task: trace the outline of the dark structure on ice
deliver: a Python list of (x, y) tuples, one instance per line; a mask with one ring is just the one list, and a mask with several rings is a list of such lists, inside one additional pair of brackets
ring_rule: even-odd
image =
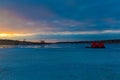
[(92, 42), (92, 43), (90, 47), (89, 46), (85, 48), (105, 48), (105, 44), (102, 42)]

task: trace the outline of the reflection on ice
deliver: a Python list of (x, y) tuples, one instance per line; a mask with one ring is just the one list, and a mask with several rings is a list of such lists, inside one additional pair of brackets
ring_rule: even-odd
[(15, 46), (7, 45), (0, 45), (0, 48), (13, 48)]
[(44, 48), (48, 45), (0, 45), (0, 49), (5, 48)]
[[(81, 44), (66, 44), (68, 45), (64, 44), (47, 44), (49, 45), (44, 44), (42, 45), (0, 45), (0, 48), (74, 48), (82, 46), (81, 45)], [(83, 45), (84, 44), (82, 44), (82, 45)]]

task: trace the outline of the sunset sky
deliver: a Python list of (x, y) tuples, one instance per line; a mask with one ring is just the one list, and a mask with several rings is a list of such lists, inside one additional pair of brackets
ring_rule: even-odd
[(0, 38), (15, 39), (24, 40), (22, 39), (33, 40), (40, 40), (61, 41), (86, 40), (106, 39), (120, 39), (120, 0), (0, 0)]

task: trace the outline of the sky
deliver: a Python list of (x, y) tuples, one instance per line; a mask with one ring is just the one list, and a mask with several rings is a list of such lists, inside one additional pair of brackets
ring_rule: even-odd
[(0, 38), (3, 39), (16, 39), (21, 40), (25, 39), (30, 40), (38, 40), (57, 41), (72, 41), (87, 40), (91, 40), (110, 39), (120, 39), (120, 0), (0, 0)]

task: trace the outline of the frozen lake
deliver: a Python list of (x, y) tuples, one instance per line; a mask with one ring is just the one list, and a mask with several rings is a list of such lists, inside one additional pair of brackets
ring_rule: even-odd
[(60, 45), (56, 45), (36, 46), (0, 46), (0, 80), (120, 80), (120, 44), (110, 44), (106, 46), (108, 48), (102, 49), (90, 49), (84, 48), (87, 44), (86, 45), (80, 44), (58, 44)]

